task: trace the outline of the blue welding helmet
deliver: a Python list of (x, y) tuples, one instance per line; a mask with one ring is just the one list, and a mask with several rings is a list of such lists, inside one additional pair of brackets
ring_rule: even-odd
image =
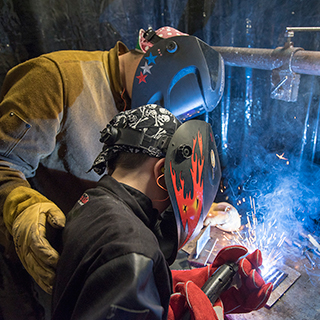
[(174, 114), (181, 122), (190, 119), (203, 113), (212, 111), (218, 104), (223, 93), (224, 85), (224, 63), (220, 54), (211, 47), (197, 37), (180, 35), (165, 39), (158, 37), (156, 42), (144, 55), (140, 62), (135, 74), (133, 86), (131, 106), (133, 109), (145, 104), (157, 104), (163, 106)]
[(189, 240), (195, 237), (200, 231), (203, 226), (203, 222), (216, 196), (221, 178), (221, 169), (217, 150), (211, 126), (204, 121), (196, 120), (189, 120), (182, 124), (177, 130), (170, 141), (165, 159), (165, 177), (166, 185), (170, 198), (175, 218), (177, 229), (177, 248), (179, 249)]

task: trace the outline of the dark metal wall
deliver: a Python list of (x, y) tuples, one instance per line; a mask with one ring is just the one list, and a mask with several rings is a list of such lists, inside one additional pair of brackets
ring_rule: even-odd
[[(113, 46), (117, 40), (122, 40), (130, 49), (135, 46), (138, 30), (150, 26), (157, 28), (166, 25), (170, 25), (190, 34), (195, 35), (213, 46), (229, 46), (273, 49), (284, 45), (285, 39), (284, 35), (286, 26), (320, 26), (320, 1), (314, 0), (121, 0), (1, 0), (0, 5), (1, 18), (0, 27), (0, 84), (8, 70), (15, 65), (46, 52), (67, 49), (104, 50)], [(249, 210), (249, 199), (255, 198), (258, 212), (261, 216), (272, 215), (291, 219), (298, 217), (299, 221), (313, 231), (318, 231), (320, 182), (320, 145), (319, 141), (320, 101), (319, 77), (302, 75), (297, 102), (287, 102), (271, 99), (271, 71), (226, 66), (226, 85), (223, 98), (218, 107), (208, 116), (215, 132), (223, 169), (222, 193), (217, 196), (222, 200), (226, 199), (236, 205), (241, 213)], [(319, 51), (320, 34), (316, 32), (296, 33), (293, 40), (295, 46), (314, 51)]]

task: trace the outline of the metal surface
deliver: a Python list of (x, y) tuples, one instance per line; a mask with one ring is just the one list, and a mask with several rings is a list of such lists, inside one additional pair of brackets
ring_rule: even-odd
[[(297, 280), (301, 275), (299, 272), (285, 265), (281, 265), (278, 270), (282, 273), (276, 278), (279, 279), (284, 278), (282, 282), (278, 281), (281, 283), (275, 283), (275, 281), (272, 281), (273, 284), (275, 288), (272, 292), (270, 297), (266, 305), (267, 308), (271, 308), (289, 289)], [(282, 276), (285, 275), (285, 277)]]
[(211, 258), (215, 256), (216, 255), (212, 253), (216, 250), (215, 249), (218, 239), (216, 238), (217, 239), (210, 238), (206, 244), (198, 257), (196, 257), (194, 253), (196, 251), (192, 251), (188, 258), (188, 261), (191, 266), (196, 267), (201, 267), (206, 266), (206, 265), (211, 263), (213, 259)]
[(185, 246), (181, 250), (188, 254), (188, 263), (192, 266), (196, 267), (200, 267), (204, 266), (208, 263), (217, 242), (217, 239), (213, 239), (210, 237), (211, 229), (210, 225), (206, 226), (208, 227), (203, 228), (197, 237), (192, 240), (187, 242)]
[(195, 249), (195, 259), (199, 258), (200, 254), (209, 240), (210, 238), (210, 226), (209, 226), (205, 228), (204, 231), (198, 239), (197, 238)]
[(221, 54), (226, 65), (237, 67), (244, 67), (265, 70), (271, 70), (279, 68), (286, 64), (290, 64), (292, 71), (299, 74), (316, 75), (320, 75), (320, 52), (303, 50), (302, 48), (292, 48), (300, 50), (295, 52), (292, 56), (287, 54), (286, 48), (284, 47), (273, 49), (246, 48), (238, 47), (223, 47), (213, 46), (213, 48)]

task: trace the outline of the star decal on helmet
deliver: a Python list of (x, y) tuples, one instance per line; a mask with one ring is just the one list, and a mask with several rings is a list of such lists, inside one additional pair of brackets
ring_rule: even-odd
[(153, 56), (151, 52), (150, 52), (149, 56), (144, 58), (148, 61), (145, 61), (144, 66), (140, 66), (140, 68), (143, 70), (139, 72), (141, 74), (135, 77), (139, 80), (138, 84), (141, 84), (142, 82), (147, 83), (146, 80), (147, 74), (152, 74), (151, 72), (151, 68), (154, 66), (151, 64), (156, 64), (155, 60), (158, 56), (157, 55)]
[(143, 74), (149, 73), (150, 75), (151, 73), (150, 69), (154, 66), (150, 65), (147, 65), (149, 64), (145, 61), (145, 65), (140, 67), (143, 71)]
[(145, 58), (148, 62), (148, 64), (152, 64), (150, 63), (156, 64), (155, 60), (157, 57), (158, 56), (153, 56), (151, 52), (150, 51), (149, 57), (145, 57)]
[(146, 83), (146, 80), (147, 74), (144, 75), (141, 71), (139, 76), (137, 76), (135, 77), (139, 79), (139, 84), (143, 82)]

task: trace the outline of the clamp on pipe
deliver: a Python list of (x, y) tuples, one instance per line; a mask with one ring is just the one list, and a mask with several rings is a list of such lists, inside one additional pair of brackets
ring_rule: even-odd
[(277, 60), (281, 62), (281, 66), (272, 70), (271, 81), (271, 98), (285, 101), (289, 102), (293, 102), (297, 101), (298, 93), (300, 82), (300, 74), (296, 73), (292, 70), (292, 61), (293, 57), (296, 52), (305, 49), (298, 47), (293, 47), (293, 43), (289, 41), (285, 43), (284, 47), (277, 48), (272, 52), (271, 56)]

